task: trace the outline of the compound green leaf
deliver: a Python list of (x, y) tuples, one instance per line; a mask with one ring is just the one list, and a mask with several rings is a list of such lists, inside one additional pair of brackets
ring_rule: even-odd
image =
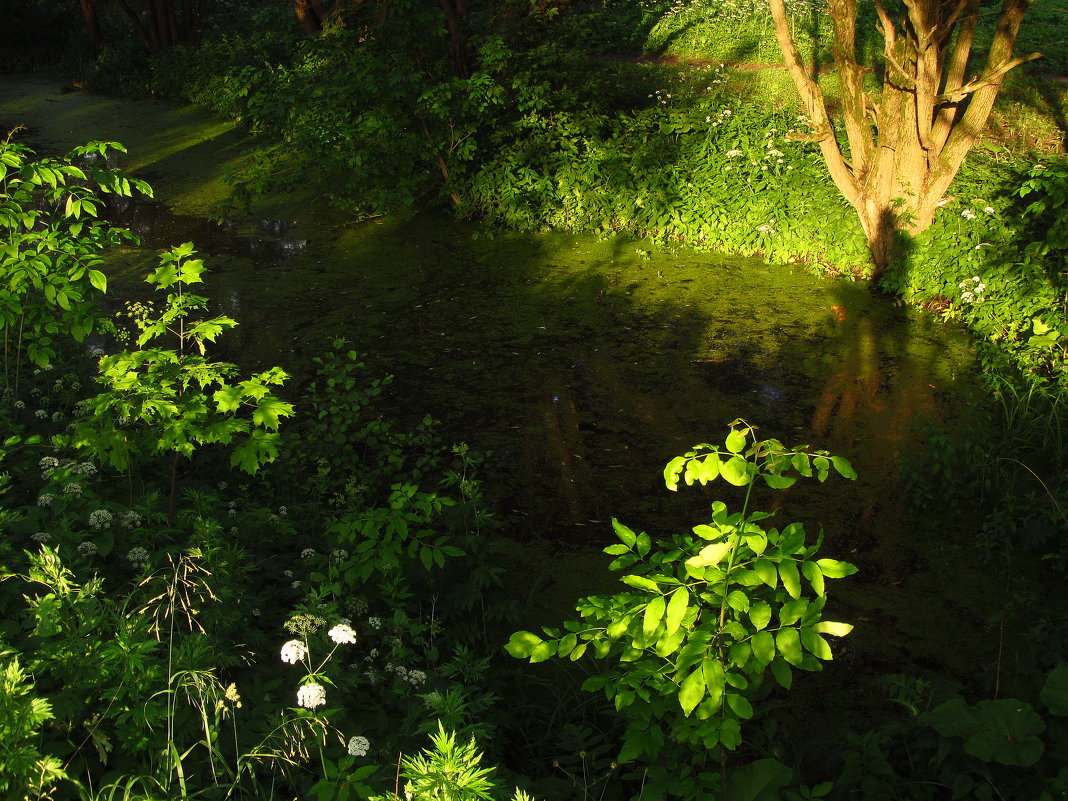
[(853, 629), (853, 625), (845, 623), (829, 621), (821, 621), (812, 627), (813, 631), (822, 634), (829, 634), (833, 636), (842, 637), (850, 633)]
[(817, 596), (823, 597), (825, 594), (825, 584), (822, 572), (816, 563), (809, 561), (802, 562), (802, 573), (809, 582)]
[(761, 600), (752, 604), (749, 611), (749, 617), (754, 627), (758, 630), (764, 629), (770, 621), (772, 616), (772, 611), (770, 605), (765, 601)]
[(817, 559), (817, 564), (825, 577), (832, 578), (839, 578), (851, 575), (857, 572), (856, 566), (847, 562), (830, 559)]
[(731, 430), (726, 438), (725, 443), (727, 450), (734, 454), (739, 454), (744, 450), (746, 443), (746, 436), (737, 430)]

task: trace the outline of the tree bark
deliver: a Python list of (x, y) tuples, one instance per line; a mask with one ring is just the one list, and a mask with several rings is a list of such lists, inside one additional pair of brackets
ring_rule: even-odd
[(85, 24), (86, 36), (87, 42), (91, 55), (95, 57), (99, 54), (102, 46), (102, 40), (96, 7), (95, 0), (80, 0), (80, 4)]
[(871, 250), (876, 274), (892, 262), (898, 233), (919, 234), (929, 227), (963, 161), (985, 127), (1004, 76), (1011, 69), (1039, 54), (1013, 59), (1012, 52), (1023, 17), (1032, 0), (1004, 0), (998, 25), (981, 75), (966, 83), (979, 0), (905, 0), (901, 20), (893, 20), (880, 0), (876, 0), (877, 27), (884, 40), (885, 73), (880, 93), (873, 99), (863, 85), (864, 68), (856, 58), (857, 0), (828, 0), (834, 39), (832, 52), (841, 87), (841, 119), (849, 154), (842, 150), (823, 95), (812, 72), (807, 69), (794, 42), (783, 0), (769, 0), (776, 34), (788, 70), (809, 117), (812, 134), (797, 137), (817, 142), (833, 182), (857, 213)]

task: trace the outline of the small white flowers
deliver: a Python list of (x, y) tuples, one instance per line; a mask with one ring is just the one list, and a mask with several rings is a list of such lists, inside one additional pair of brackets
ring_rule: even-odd
[(958, 284), (958, 288), (962, 289), (961, 298), (965, 303), (972, 304), (981, 302), (984, 298), (984, 294), (986, 287), (979, 276), (974, 276), (971, 278), (965, 279)]
[(31, 536), (32, 540), (41, 544), (46, 544), (51, 541), (51, 535), (46, 532), (38, 532)]
[(762, 233), (773, 234), (777, 231), (769, 224), (765, 224), (758, 227), (757, 230)]
[(82, 488), (80, 484), (72, 482), (65, 485), (62, 493), (70, 495), (81, 496), (82, 492)]
[(308, 683), (299, 688), (297, 694), (297, 702), (299, 706), (310, 709), (313, 709), (326, 704), (326, 697), (325, 688), (321, 685), (317, 683)]
[(289, 640), (281, 647), (281, 660), (286, 663), (290, 664), (294, 664), (306, 658), (308, 651), (306, 646), (301, 640)]
[(48, 507), (55, 499), (53, 495), (49, 493), (44, 493), (39, 496), (38, 501), (38, 505), (44, 507)]
[(105, 509), (97, 509), (90, 513), (89, 518), (90, 526), (94, 529), (102, 529), (110, 526), (114, 517), (111, 512)]
[(60, 464), (58, 458), (47, 456), (39, 460), (39, 467), (43, 476), (49, 476)]
[(731, 159), (739, 157), (743, 155), (743, 151), (737, 149), (734, 149), (727, 151), (726, 156)]
[(414, 686), (417, 687), (425, 683), (426, 679), (426, 673), (420, 670), (410, 670), (407, 676), (408, 681)]
[(141, 517), (137, 512), (130, 510), (126, 510), (120, 516), (120, 522), (123, 528), (132, 529), (140, 525), (141, 521)]
[(78, 553), (85, 557), (90, 557), (95, 555), (99, 552), (97, 546), (91, 541), (86, 540), (81, 543), (77, 546)]
[(302, 551), (300, 555), (301, 559), (308, 559), (316, 555), (316, 551), (311, 548), (307, 548)]
[(961, 216), (966, 219), (971, 220), (976, 218), (976, 214), (969, 209), (965, 209), (961, 212)]
[(991, 215), (995, 214), (995, 210), (991, 205), (990, 207), (989, 205), (984, 207), (983, 211), (987, 214)]
[(370, 617), (367, 621), (369, 626), (375, 629), (380, 629), (382, 625), (381, 619), (377, 617)]
[(357, 635), (350, 625), (343, 623), (339, 623), (328, 631), (329, 638), (336, 644), (355, 644), (357, 640)]
[(350, 756), (366, 756), (370, 744), (368, 738), (361, 736), (355, 736), (350, 738), (347, 744), (347, 751)]
[(149, 556), (148, 552), (144, 547), (137, 546), (127, 552), (126, 557), (134, 566), (143, 567), (148, 564)]

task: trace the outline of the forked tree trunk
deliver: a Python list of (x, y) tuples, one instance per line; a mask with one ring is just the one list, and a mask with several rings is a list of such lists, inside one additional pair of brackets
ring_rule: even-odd
[(1004, 76), (1011, 69), (1040, 55), (1013, 58), (1012, 53), (1020, 25), (1032, 0), (1003, 0), (999, 22), (981, 74), (967, 80), (979, 0), (904, 0), (901, 18), (893, 21), (881, 0), (875, 0), (879, 22), (876, 26), (884, 41), (885, 70), (881, 92), (871, 96), (864, 85), (864, 67), (857, 61), (857, 0), (829, 0), (828, 12), (832, 21), (834, 66), (841, 83), (841, 128), (848, 146), (844, 153), (814, 73), (804, 64), (792, 36), (783, 0), (769, 0), (777, 37), (788, 70), (809, 117), (812, 133), (795, 137), (817, 142), (833, 182), (857, 212), (869, 245), (877, 274), (892, 261), (898, 231), (916, 235), (929, 227), (965, 157), (985, 127)]

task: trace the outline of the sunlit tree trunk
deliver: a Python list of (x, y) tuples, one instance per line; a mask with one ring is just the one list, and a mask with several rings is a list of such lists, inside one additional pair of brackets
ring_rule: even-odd
[[(841, 83), (841, 111), (836, 127), (812, 70), (805, 65), (793, 39), (783, 0), (769, 0), (777, 37), (788, 70), (809, 117), (812, 133), (796, 137), (817, 142), (833, 182), (858, 214), (878, 273), (892, 261), (897, 232), (920, 233), (930, 225), (938, 208), (946, 203), (945, 193), (986, 123), (1006, 72), (1040, 54), (1014, 58), (1012, 54), (1020, 25), (1032, 0), (1003, 0), (999, 22), (982, 70), (968, 80), (979, 0), (904, 0), (900, 18), (893, 20), (881, 0), (876, 0), (877, 28), (884, 41), (885, 71), (880, 92), (870, 92), (864, 85), (864, 68), (857, 60), (857, 0), (829, 0), (827, 9), (832, 21), (834, 67)], [(844, 133), (846, 148), (842, 149), (837, 132)]]

